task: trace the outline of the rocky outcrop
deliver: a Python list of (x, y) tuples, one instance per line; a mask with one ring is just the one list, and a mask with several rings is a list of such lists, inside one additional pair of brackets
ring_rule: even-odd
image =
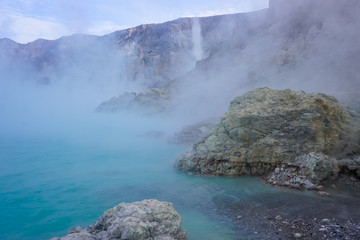
[(97, 111), (102, 112), (115, 112), (127, 110), (134, 110), (148, 114), (150, 114), (162, 112), (167, 109), (167, 108), (170, 103), (170, 99), (173, 93), (172, 88), (165, 88), (151, 88), (147, 90), (143, 91), (139, 93), (131, 92), (133, 93), (126, 92), (122, 94), (117, 97), (114, 97), (109, 100), (102, 103), (97, 107)]
[(268, 183), (282, 186), (300, 189), (315, 190), (323, 190), (323, 186), (319, 185), (323, 180), (329, 180), (336, 179), (338, 175), (339, 171), (339, 164), (337, 160), (321, 153), (318, 154), (314, 153), (310, 153), (308, 154), (304, 154), (285, 164), (280, 167), (275, 168), (275, 170), (266, 177)]
[(219, 120), (214, 118), (212, 119), (205, 120), (191, 125), (188, 125), (182, 128), (179, 132), (175, 133), (173, 137), (169, 139), (169, 142), (179, 144), (193, 144), (198, 141), (207, 136), (212, 128), (217, 124)]
[[(221, 122), (211, 130), (209, 136), (194, 145), (191, 151), (179, 157), (176, 164), (179, 169), (195, 173), (234, 176), (232, 175), (263, 175), (280, 168), (284, 164), (292, 168), (312, 184), (316, 184), (324, 180), (337, 175), (339, 171), (339, 165), (338, 160), (346, 158), (351, 162), (360, 154), (360, 125), (359, 116), (354, 112), (339, 104), (335, 98), (322, 94), (308, 94), (302, 91), (298, 92), (288, 90), (273, 90), (266, 88), (261, 88), (247, 93), (234, 99), (231, 103), (229, 111), (223, 116)], [(292, 175), (288, 175), (282, 182), (291, 182)], [(274, 182), (276, 178), (270, 178)]]
[(107, 240), (116, 239), (139, 240), (148, 240), (152, 239), (161, 240), (170, 240), (174, 239), (179, 240), (187, 240), (187, 233), (181, 229), (182, 220), (178, 213), (176, 212), (171, 203), (154, 200), (144, 200), (140, 202), (128, 203), (122, 203), (115, 207), (105, 212), (96, 223), (86, 228), (77, 227), (69, 230), (68, 235), (58, 238), (52, 238), (52, 240), (89, 240), (102, 239)]

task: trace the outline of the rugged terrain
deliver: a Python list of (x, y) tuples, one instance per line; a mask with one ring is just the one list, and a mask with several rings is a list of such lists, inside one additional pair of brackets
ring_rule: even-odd
[[(26, 44), (19, 44), (8, 39), (0, 39), (1, 71), (10, 71), (14, 77), (22, 67), (27, 74), (19, 76), (25, 80), (49, 84), (69, 78), (105, 84), (111, 84), (115, 82), (128, 83), (134, 88), (124, 84), (118, 90), (119, 97), (109, 96), (98, 109), (111, 112), (128, 108), (145, 109), (150, 105), (154, 112), (168, 111), (176, 109), (188, 114), (198, 113), (197, 122), (209, 117), (221, 115), (234, 97), (257, 87), (288, 88), (296, 90), (315, 91), (330, 93), (353, 108), (358, 108), (358, 103), (352, 101), (350, 96), (359, 94), (360, 82), (358, 71), (359, 53), (360, 2), (355, 0), (341, 1), (330, 0), (298, 1), (270, 0), (269, 8), (255, 12), (199, 18), (183, 18), (160, 24), (149, 24), (115, 32), (104, 36), (77, 35), (65, 37), (52, 41), (42, 39)], [(123, 96), (125, 92), (135, 92), (134, 103), (129, 103), (129, 98)], [(163, 92), (170, 92), (166, 97), (153, 95), (159, 88)]]

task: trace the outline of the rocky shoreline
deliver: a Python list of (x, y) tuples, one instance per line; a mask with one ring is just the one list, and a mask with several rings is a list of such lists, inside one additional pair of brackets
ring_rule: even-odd
[(303, 195), (300, 201), (284, 200), (288, 196), (276, 196), (272, 201), (275, 208), (271, 206), (271, 201), (259, 207), (256, 203), (238, 202), (234, 203), (223, 201), (218, 202), (219, 212), (230, 219), (241, 229), (248, 229), (249, 235), (254, 239), (360, 239), (360, 213), (358, 213), (360, 195), (350, 197), (343, 203), (338, 201), (336, 189), (351, 188), (354, 193), (360, 189), (360, 121), (359, 114), (342, 105), (333, 97), (322, 94), (311, 94), (286, 90), (274, 90), (264, 88), (253, 90), (233, 100), (227, 113), (221, 118), (221, 122), (212, 129), (207, 137), (194, 144), (193, 149), (177, 158), (176, 166), (181, 170), (196, 174), (226, 176), (254, 175), (263, 177), (264, 183), (285, 189), (314, 190), (320, 198), (316, 201)]
[(343, 185), (350, 180), (348, 175), (341, 175), (338, 179), (326, 187), (329, 191), (329, 195), (318, 195), (313, 192), (303, 192), (301, 191), (294, 195), (294, 190), (290, 190), (286, 187), (275, 186), (284, 190), (283, 194), (265, 195), (258, 195), (245, 200), (235, 201), (226, 198), (216, 200), (218, 214), (226, 218), (231, 219), (236, 229), (246, 234), (249, 239), (298, 239), (315, 240), (319, 239), (323, 240), (334, 239), (360, 239), (360, 212), (356, 210), (360, 208), (360, 203), (359, 186), (355, 186)]

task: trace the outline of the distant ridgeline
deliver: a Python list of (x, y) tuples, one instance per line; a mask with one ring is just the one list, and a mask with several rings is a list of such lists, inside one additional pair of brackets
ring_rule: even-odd
[[(140, 92), (134, 98), (135, 103), (123, 103), (127, 89), (119, 89), (119, 97), (111, 97), (98, 108), (102, 111), (115, 111), (135, 107), (140, 110), (142, 106), (156, 110), (150, 112), (165, 111), (175, 103), (181, 102), (190, 106), (199, 99), (224, 109), (233, 97), (256, 87), (290, 88), (311, 91), (329, 92), (341, 101), (351, 103), (355, 109), (359, 106), (357, 102), (347, 100), (348, 92), (356, 95), (360, 88), (360, 76), (358, 66), (360, 59), (360, 33), (360, 2), (356, 0), (341, 1), (335, 0), (270, 0), (269, 9), (246, 13), (199, 18), (182, 18), (160, 24), (147, 24), (115, 32), (104, 36), (74, 35), (61, 38), (53, 41), (41, 39), (25, 44), (20, 44), (8, 39), (0, 39), (0, 71), (14, 73), (19, 67), (32, 74), (30, 78), (41, 83), (49, 83), (60, 80), (65, 77), (80, 78), (91, 81), (100, 81), (105, 84), (116, 81), (136, 83)], [(161, 106), (157, 108), (157, 101)]]

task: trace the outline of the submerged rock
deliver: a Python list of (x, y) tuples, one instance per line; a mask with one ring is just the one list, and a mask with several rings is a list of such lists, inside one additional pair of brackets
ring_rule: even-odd
[(140, 202), (128, 203), (122, 203), (115, 207), (105, 212), (94, 225), (89, 226), (86, 228), (77, 227), (69, 230), (68, 235), (60, 238), (54, 238), (51, 240), (84, 240), (107, 239), (148, 240), (152, 239), (161, 240), (169, 240), (173, 239), (180, 240), (187, 240), (187, 233), (181, 229), (182, 220), (179, 214), (176, 212), (171, 203), (152, 200), (144, 200)]
[[(339, 171), (339, 165), (337, 160), (347, 158), (352, 163), (360, 153), (360, 125), (359, 116), (354, 112), (339, 104), (335, 98), (322, 94), (308, 94), (302, 91), (298, 92), (288, 90), (273, 90), (266, 88), (254, 90), (234, 99), (231, 103), (229, 111), (223, 116), (220, 123), (211, 130), (209, 136), (194, 145), (192, 150), (178, 158), (176, 164), (179, 169), (202, 174), (227, 175), (261, 175), (271, 172), (285, 163), (284, 167), (291, 166), (297, 174), (302, 173), (304, 177), (297, 182), (308, 180), (307, 184), (309, 188), (312, 184), (316, 184), (330, 177), (336, 177)], [(293, 177), (289, 176), (287, 180), (285, 177), (283, 183), (288, 182)], [(272, 184), (277, 184), (278, 179), (274, 179)], [(275, 171), (275, 175), (279, 173), (280, 168)]]

